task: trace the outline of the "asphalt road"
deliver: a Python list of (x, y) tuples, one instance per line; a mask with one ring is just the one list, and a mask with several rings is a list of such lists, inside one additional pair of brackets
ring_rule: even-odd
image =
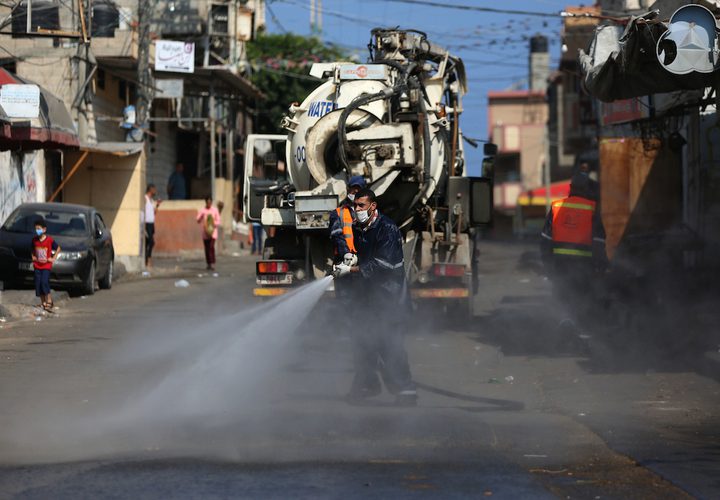
[[(600, 327), (580, 330), (561, 322), (568, 314), (550, 299), (550, 286), (538, 271), (532, 246), (492, 244), (483, 245), (482, 288), (472, 321), (442, 317), (434, 308), (422, 307), (416, 313), (406, 344), (421, 397), (417, 408), (396, 408), (387, 394), (358, 407), (343, 400), (352, 378), (350, 344), (338, 311), (323, 302), (295, 331), (304, 299), (263, 307), (251, 295), (255, 262), (248, 257), (221, 259), (217, 278), (206, 274), (199, 262), (184, 262), (177, 271), (117, 283), (112, 290), (69, 302), (53, 317), (2, 325), (0, 334), (0, 493), (1, 498), (407, 498), (411, 497), (576, 498), (716, 498), (720, 493), (718, 470), (720, 387), (715, 379), (697, 373), (692, 352), (669, 354), (634, 342), (608, 348)], [(173, 286), (180, 277), (190, 282), (186, 289)], [(366, 328), (375, 320), (368, 312)]]

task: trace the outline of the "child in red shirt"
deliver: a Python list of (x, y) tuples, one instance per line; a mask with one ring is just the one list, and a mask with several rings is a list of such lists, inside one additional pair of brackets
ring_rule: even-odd
[(32, 241), (32, 258), (34, 269), (34, 277), (36, 292), (36, 296), (41, 297), (42, 307), (48, 310), (52, 309), (53, 303), (51, 298), (50, 281), (50, 273), (53, 263), (58, 256), (61, 250), (58, 244), (51, 237), (46, 234), (47, 228), (45, 221), (41, 219), (35, 222), (35, 231), (37, 235)]

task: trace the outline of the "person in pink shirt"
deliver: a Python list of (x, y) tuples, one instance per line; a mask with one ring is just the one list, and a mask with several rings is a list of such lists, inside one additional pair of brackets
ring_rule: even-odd
[(212, 197), (206, 197), (206, 207), (198, 211), (197, 221), (201, 226), (201, 231), (204, 247), (207, 266), (207, 270), (215, 270), (215, 242), (218, 237), (218, 227), (220, 223), (220, 215), (218, 209), (212, 205)]

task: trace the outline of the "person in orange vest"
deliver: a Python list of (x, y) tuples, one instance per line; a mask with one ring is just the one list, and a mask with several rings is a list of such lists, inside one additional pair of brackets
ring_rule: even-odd
[(554, 289), (559, 297), (572, 301), (594, 294), (594, 286), (597, 275), (603, 273), (607, 267), (607, 258), (605, 246), (605, 232), (597, 203), (597, 195), (586, 171), (578, 171), (572, 178), (569, 197), (553, 202), (542, 231), (541, 254), (544, 265), (554, 282)]
[(357, 265), (356, 251), (353, 239), (353, 229), (352, 225), (354, 220), (353, 205), (353, 201), (355, 196), (361, 189), (365, 188), (366, 183), (362, 176), (354, 176), (349, 179), (347, 186), (347, 196), (336, 210), (333, 210), (330, 214), (330, 237), (332, 241), (334, 249), (334, 258), (335, 264), (344, 263), (350, 266)]

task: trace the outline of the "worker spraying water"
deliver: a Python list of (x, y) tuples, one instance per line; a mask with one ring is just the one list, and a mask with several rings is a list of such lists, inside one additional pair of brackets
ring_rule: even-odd
[[(349, 292), (356, 306), (352, 310), (361, 312), (365, 317), (352, 318), (355, 376), (347, 398), (352, 401), (359, 401), (378, 395), (382, 392), (379, 372), (388, 391), (396, 396), (396, 404), (403, 406), (417, 405), (417, 392), (411, 376), (407, 355), (403, 344), (409, 305), (404, 269), (402, 237), (398, 228), (393, 221), (379, 212), (375, 194), (372, 190), (365, 188), (356, 193), (353, 200), (356, 222), (353, 226), (352, 242), (357, 252), (357, 259), (347, 258), (343, 263), (335, 265), (333, 275), (337, 279), (356, 277)], [(369, 315), (373, 321), (367, 321)]]

